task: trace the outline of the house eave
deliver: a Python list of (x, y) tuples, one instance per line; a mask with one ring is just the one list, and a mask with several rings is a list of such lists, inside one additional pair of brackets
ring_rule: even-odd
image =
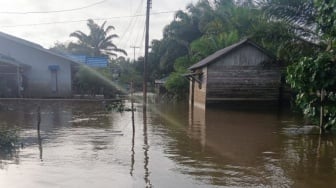
[(244, 44), (248, 43), (261, 51), (265, 54), (270, 58), (274, 60), (277, 58), (265, 49), (260, 46), (249, 39), (245, 39), (241, 41), (232, 45), (217, 51), (195, 64), (188, 68), (188, 70), (192, 70), (191, 71), (205, 67), (212, 63), (218, 59), (223, 57), (240, 47)]

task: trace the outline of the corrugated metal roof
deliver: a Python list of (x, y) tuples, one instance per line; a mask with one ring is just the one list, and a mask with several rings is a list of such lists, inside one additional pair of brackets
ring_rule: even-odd
[(84, 55), (66, 55), (66, 56), (75, 61), (80, 62), (85, 64), (86, 62), (86, 56)]
[(247, 43), (252, 45), (260, 50), (270, 57), (274, 59), (275, 59), (275, 56), (272, 55), (263, 48), (255, 43), (248, 39), (244, 39), (244, 40), (222, 49), (216, 52), (202, 60), (188, 68), (190, 70), (192, 70), (200, 68), (205, 66), (211, 63), (215, 60), (226, 55), (230, 52), (244, 44), (248, 44)]
[(30, 66), (18, 61), (12, 57), (5, 55), (0, 53), (0, 64), (1, 62), (9, 64), (16, 66), (23, 67), (27, 68), (30, 67), (32, 66)]
[(108, 57), (88, 57), (85, 55), (65, 55), (73, 60), (79, 62), (83, 64), (85, 64), (91, 67), (101, 68), (109, 66), (108, 65)]
[(30, 47), (49, 54), (63, 59), (74, 63), (78, 63), (78, 62), (71, 59), (67, 57), (60, 54), (55, 53), (42, 47), (41, 45), (25, 40), (8, 34), (1, 32), (0, 33), (0, 37), (6, 38), (20, 44)]
[(95, 67), (107, 67), (108, 65), (108, 58), (106, 57), (87, 57), (86, 59), (86, 63), (88, 66)]

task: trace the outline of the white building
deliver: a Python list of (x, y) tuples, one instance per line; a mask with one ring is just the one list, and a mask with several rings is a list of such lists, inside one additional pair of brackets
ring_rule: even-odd
[[(13, 36), (0, 32), (0, 53), (5, 57), (10, 57), (21, 65), (24, 65), (24, 68), (18, 68), (17, 77), (16, 87), (19, 88), (17, 92), (17, 96), (10, 96), (15, 97), (21, 96), (35, 98), (40, 97), (44, 98), (67, 97), (71, 97), (72, 93), (72, 85), (71, 66), (75, 61), (61, 55), (52, 52), (39, 45)], [(1, 62), (1, 58), (0, 63), (4, 64), (9, 62)]]

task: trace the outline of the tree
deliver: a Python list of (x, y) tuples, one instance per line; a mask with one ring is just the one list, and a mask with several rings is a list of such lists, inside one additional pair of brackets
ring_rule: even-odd
[(112, 78), (111, 74), (108, 69), (91, 69), (85, 66), (80, 66), (79, 71), (75, 74), (76, 80), (76, 84), (74, 84), (78, 87), (77, 90), (82, 94), (89, 94), (91, 95), (102, 94), (106, 97), (113, 97), (116, 93), (116, 88), (113, 82), (112, 83)]
[(169, 76), (165, 84), (165, 86), (168, 92), (177, 100), (183, 99), (187, 97), (188, 91), (188, 85), (189, 83), (186, 78), (184, 78), (183, 74), (187, 72), (187, 68), (192, 64), (188, 56), (184, 56), (177, 59), (174, 64), (174, 70)]
[(301, 110), (302, 109), (304, 115), (313, 120), (316, 124), (320, 124), (322, 131), (329, 129), (336, 124), (336, 66), (335, 57), (332, 53), (328, 52), (320, 52), (317, 57), (303, 57), (300, 61), (289, 66), (287, 70), (288, 74), (287, 79), (288, 82), (291, 86), (297, 93), (295, 102)]
[[(174, 21), (170, 26), (180, 26), (171, 28), (169, 31), (174, 31), (167, 34), (173, 35), (175, 40), (183, 43), (187, 52), (173, 60), (174, 65), (174, 69), (171, 73), (166, 83), (166, 87), (169, 92), (180, 97), (174, 97), (179, 98), (187, 93), (188, 89), (188, 82), (182, 75), (188, 72), (187, 68), (195, 63), (217, 51), (230, 45), (246, 37), (250, 37), (253, 32), (253, 26), (257, 23), (258, 19), (261, 14), (261, 10), (256, 10), (247, 3), (240, 2), (240, 5), (234, 3), (234, 1), (217, 1), (211, 5), (208, 0), (198, 1), (197, 5), (189, 5), (186, 13), (182, 12), (178, 12), (178, 25), (174, 25)], [(197, 28), (199, 32), (199, 35), (187, 35), (191, 32), (183, 32), (193, 28)]]
[(106, 23), (106, 21), (101, 25), (100, 26), (91, 19), (89, 19), (87, 23), (87, 25), (90, 31), (89, 34), (85, 34), (84, 32), (80, 31), (76, 31), (70, 34), (70, 37), (73, 37), (78, 39), (79, 40), (75, 43), (71, 43), (69, 44), (69, 48), (78, 53), (83, 53), (92, 56), (105, 56), (103, 55), (117, 57), (119, 53), (126, 55), (128, 54), (124, 51), (125, 50), (119, 48), (113, 43), (113, 39), (118, 38), (118, 34), (110, 34), (110, 32), (115, 29), (114, 28), (113, 26), (109, 26), (105, 27)]
[[(130, 59), (126, 59), (123, 57), (118, 57), (118, 58), (111, 60), (110, 66), (112, 70), (116, 71), (120, 73), (119, 77), (117, 79), (118, 84), (121, 86), (125, 88), (127, 88), (129, 84), (133, 81), (133, 87), (136, 89), (140, 89), (142, 86), (142, 76), (138, 70), (136, 69), (137, 67), (138, 62), (131, 62)], [(143, 69), (143, 65), (142, 63), (142, 67)]]
[(336, 15), (336, 6), (335, 1), (323, 0), (325, 1), (316, 1), (314, 5), (315, 7), (317, 17), (316, 22), (316, 26), (317, 30), (320, 35), (320, 42), (328, 44), (327, 45), (326, 49), (310, 56), (303, 57), (300, 61), (288, 67), (288, 74), (287, 81), (292, 85), (290, 86), (297, 91), (296, 99), (296, 102), (306, 116), (310, 118), (317, 123), (319, 119), (319, 122), (321, 133), (336, 125), (336, 60), (334, 44), (336, 33), (336, 28), (334, 22)]

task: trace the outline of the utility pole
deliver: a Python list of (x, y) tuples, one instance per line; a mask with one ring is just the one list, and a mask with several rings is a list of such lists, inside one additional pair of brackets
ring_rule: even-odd
[(147, 0), (146, 20), (146, 27), (145, 44), (145, 53), (144, 62), (143, 85), (143, 100), (144, 110), (146, 110), (147, 100), (147, 69), (148, 57), (149, 39), (149, 24), (150, 16), (151, 0)]
[(133, 62), (135, 63), (135, 50), (141, 48), (137, 46), (130, 46), (130, 48), (133, 48), (133, 52), (134, 60)]

